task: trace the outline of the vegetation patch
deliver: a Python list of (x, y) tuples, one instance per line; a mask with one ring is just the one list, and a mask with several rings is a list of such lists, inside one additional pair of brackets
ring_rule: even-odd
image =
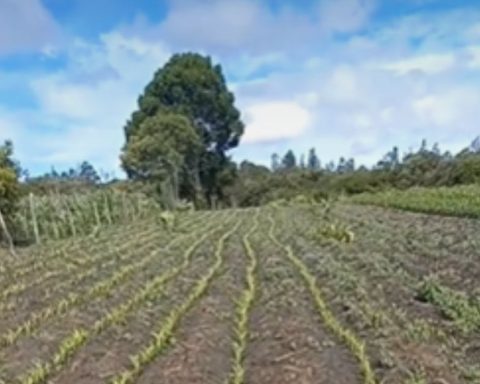
[(459, 292), (444, 286), (432, 279), (428, 279), (423, 283), (418, 292), (418, 299), (435, 305), (447, 319), (451, 320), (466, 333), (473, 331), (480, 328), (480, 301), (476, 298), (470, 298), (463, 292)]

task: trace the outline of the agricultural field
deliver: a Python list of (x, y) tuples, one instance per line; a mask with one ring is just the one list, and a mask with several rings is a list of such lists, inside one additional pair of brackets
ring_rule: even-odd
[(439, 187), (433, 188), (417, 187), (402, 191), (397, 189), (375, 193), (365, 193), (351, 197), (350, 200), (356, 203), (389, 207), (416, 212), (431, 213), (441, 215), (480, 218), (480, 185), (458, 185), (453, 187)]
[(480, 383), (480, 222), (474, 219), (445, 217), (341, 203), (335, 205), (303, 203), (277, 203), (259, 208), (177, 213), (174, 227), (167, 230), (155, 216), (139, 216), (130, 222), (111, 225), (93, 235), (53, 240), (17, 250), (16, 258), (4, 251), (0, 268), (0, 383), (36, 384), (219, 383), (225, 384), (350, 383), (366, 384), (383, 383)]

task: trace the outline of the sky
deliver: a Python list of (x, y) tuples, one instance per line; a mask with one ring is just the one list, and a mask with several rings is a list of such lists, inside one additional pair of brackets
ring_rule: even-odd
[(240, 146), (231, 153), (237, 162), (245, 159), (269, 165), (271, 153), (284, 154), (290, 147), (298, 154), (314, 147), (323, 163), (341, 157), (355, 157), (357, 164), (373, 164), (395, 144), (405, 151), (417, 148), (424, 137), (430, 145), (439, 142), (441, 149), (455, 152), (467, 146), (480, 132), (480, 1), (474, 0), (0, 0), (0, 140), (13, 139), (16, 157), (32, 175), (49, 171), (53, 166), (59, 171), (88, 159), (98, 168), (122, 177), (118, 154), (124, 142), (123, 126), (136, 107), (137, 98), (158, 68), (174, 53), (192, 51), (210, 55), (222, 67), (246, 127)]

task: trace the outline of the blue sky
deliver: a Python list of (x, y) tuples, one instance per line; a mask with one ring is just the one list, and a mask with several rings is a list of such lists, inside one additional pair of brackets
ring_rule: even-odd
[(441, 148), (456, 151), (466, 146), (480, 131), (480, 2), (472, 0), (135, 0), (0, 0), (0, 140), (13, 139), (16, 150), (16, 156), (32, 174), (74, 166), (86, 158), (99, 168), (121, 175), (118, 158), (123, 141), (123, 125), (135, 107), (137, 98), (152, 75), (175, 52), (193, 50), (208, 54), (221, 63), (246, 125), (246, 132), (239, 148), (234, 151), (235, 160), (249, 159), (268, 164), (272, 152), (284, 153), (289, 147), (301, 153), (314, 146), (323, 162), (353, 155), (360, 163), (371, 164), (397, 143), (403, 151), (417, 147), (424, 136), (432, 143), (439, 141)]

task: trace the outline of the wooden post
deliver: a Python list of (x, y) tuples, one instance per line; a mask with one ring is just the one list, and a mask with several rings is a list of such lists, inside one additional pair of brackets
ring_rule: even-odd
[(32, 221), (32, 225), (34, 233), (35, 238), (35, 242), (40, 245), (40, 237), (37, 219), (35, 210), (35, 206), (34, 197), (33, 193), (30, 193), (29, 196), (30, 210)]
[(15, 252), (15, 250), (12, 238), (9, 231), (8, 230), (6, 223), (3, 216), (2, 212), (0, 210), (0, 225), (5, 236), (6, 241), (7, 241), (10, 253), (15, 257), (17, 256)]

